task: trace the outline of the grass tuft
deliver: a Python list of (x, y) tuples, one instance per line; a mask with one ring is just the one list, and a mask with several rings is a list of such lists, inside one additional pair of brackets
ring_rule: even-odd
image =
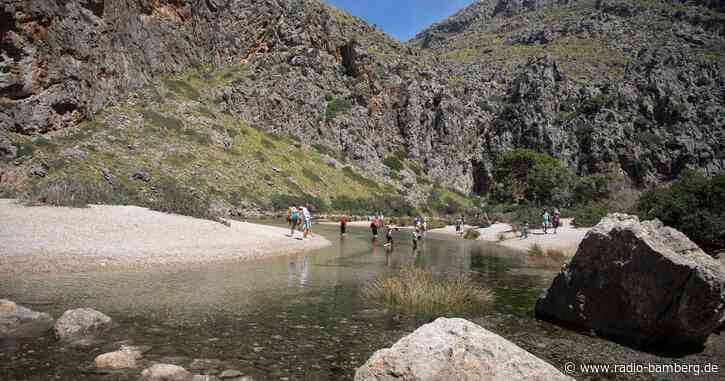
[(463, 312), (492, 301), (494, 296), (491, 291), (478, 285), (467, 275), (460, 275), (455, 277), (438, 279), (429, 271), (417, 268), (404, 268), (397, 275), (379, 278), (368, 285), (363, 290), (363, 294), (366, 298), (391, 308), (399, 309), (410, 312), (434, 315), (449, 313)]

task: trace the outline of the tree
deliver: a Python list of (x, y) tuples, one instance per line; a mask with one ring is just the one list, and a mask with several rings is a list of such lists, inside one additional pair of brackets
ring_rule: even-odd
[(526, 149), (516, 149), (505, 153), (493, 171), (494, 177), (498, 185), (498, 198), (507, 201), (513, 201), (517, 202), (526, 201), (539, 205), (555, 202), (563, 202), (561, 195), (568, 195), (570, 191), (571, 175), (567, 169), (562, 167), (560, 163), (551, 156)]

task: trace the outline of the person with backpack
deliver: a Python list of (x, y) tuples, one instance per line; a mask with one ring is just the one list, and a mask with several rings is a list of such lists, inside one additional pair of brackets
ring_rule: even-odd
[(292, 206), (289, 211), (290, 229), (290, 237), (294, 237), (295, 230), (297, 225), (298, 225), (300, 217), (299, 212), (296, 207)]

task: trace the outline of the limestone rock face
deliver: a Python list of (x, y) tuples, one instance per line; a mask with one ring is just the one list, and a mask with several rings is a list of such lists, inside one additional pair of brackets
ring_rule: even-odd
[[(705, 12), (703, 5), (723, 11), (722, 0), (689, 1), (659, 12), (629, 1), (521, 0), (480, 0), (402, 45), (358, 19), (349, 17), (319, 1), (297, 0), (264, 1), (250, 0), (72, 0), (61, 2), (7, 0), (0, 9), (4, 51), (0, 58), (0, 160), (14, 160), (20, 151), (1, 134), (5, 132), (33, 135), (74, 126), (159, 78), (205, 64), (219, 69), (230, 63), (242, 63), (247, 74), (220, 88), (207, 89), (219, 108), (255, 128), (295, 138), (309, 145), (324, 145), (334, 149), (370, 177), (389, 180), (415, 204), (427, 198), (411, 168), (395, 173), (382, 161), (395, 154), (414, 162), (436, 183), (465, 192), (487, 193), (492, 181), (491, 171), (504, 152), (516, 148), (527, 148), (552, 155), (580, 176), (608, 171), (625, 174), (641, 186), (672, 180), (689, 167), (711, 174), (725, 172), (725, 57), (725, 23), (721, 12)], [(532, 45), (531, 53), (519, 53), (519, 45)], [(120, 121), (111, 113), (107, 129)], [(82, 152), (67, 152), (75, 159), (83, 158)], [(660, 33), (655, 24), (673, 33)]]
[(454, 319), (440, 318), (432, 323), (422, 326), (411, 334), (401, 339), (390, 348), (379, 350), (362, 366), (355, 372), (355, 381), (411, 380), (426, 381), (461, 380), (481, 381), (494, 380), (572, 380), (547, 363), (499, 336), (475, 324), (463, 319)]
[(634, 215), (610, 214), (588, 233), (575, 255), (554, 280), (546, 293), (536, 303), (536, 314), (538, 318), (581, 329), (592, 330), (600, 335), (626, 341), (638, 346), (650, 346), (669, 345), (673, 346), (702, 345), (711, 333), (716, 330), (725, 315), (725, 267), (717, 260), (708, 255), (679, 231), (665, 226), (657, 220), (641, 222)]
[(49, 330), (53, 325), (53, 319), (48, 313), (37, 312), (21, 306), (10, 300), (0, 299), (0, 339), (7, 338), (32, 337), (41, 335)]
[(192, 381), (192, 374), (185, 369), (179, 366), (167, 364), (156, 364), (151, 367), (144, 370), (143, 371), (138, 381)]
[(54, 328), (56, 337), (61, 340), (66, 340), (80, 338), (86, 336), (91, 336), (102, 332), (110, 328), (113, 320), (105, 314), (89, 308), (82, 308), (66, 311), (56, 322)]

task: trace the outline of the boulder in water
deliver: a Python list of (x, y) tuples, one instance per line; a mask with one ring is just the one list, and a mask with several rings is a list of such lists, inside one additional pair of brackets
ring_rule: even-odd
[(95, 359), (96, 368), (103, 369), (121, 369), (136, 368), (136, 363), (137, 353), (123, 350), (112, 352), (99, 355)]
[(33, 337), (41, 335), (49, 330), (53, 325), (53, 319), (48, 313), (37, 312), (19, 305), (10, 300), (0, 299), (0, 339), (7, 338)]
[(110, 328), (112, 324), (112, 319), (105, 314), (89, 308), (82, 308), (66, 311), (56, 322), (54, 328), (55, 334), (58, 339), (65, 340), (89, 336), (104, 332)]
[(390, 348), (379, 350), (361, 367), (356, 370), (355, 381), (412, 380), (424, 381), (429, 380), (512, 380), (574, 380), (560, 372), (556, 368), (505, 339), (467, 320), (440, 318), (433, 322), (422, 326), (409, 335), (401, 339)]
[(192, 381), (192, 374), (182, 367), (176, 365), (164, 364), (156, 364), (151, 367), (143, 370), (139, 381)]
[(592, 330), (600, 336), (608, 337), (639, 347), (669, 347), (681, 349), (692, 346), (700, 347), (721, 322), (725, 313), (725, 268), (722, 263), (708, 255), (679, 231), (665, 226), (658, 220), (641, 222), (637, 217), (621, 214), (610, 214), (588, 233), (571, 262), (564, 266), (546, 293), (536, 303), (536, 316), (541, 319), (584, 330)]

